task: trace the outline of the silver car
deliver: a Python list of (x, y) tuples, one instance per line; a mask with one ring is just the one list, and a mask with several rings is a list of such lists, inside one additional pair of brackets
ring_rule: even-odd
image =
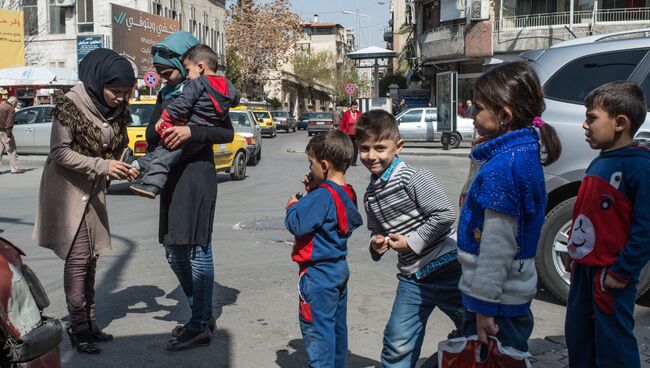
[(18, 154), (49, 154), (50, 150), (50, 140), (52, 125), (52, 120), (51, 113), (54, 107), (53, 105), (41, 105), (37, 106), (24, 108), (16, 112), (13, 129), (11, 129), (15, 139)]
[[(562, 142), (562, 153), (558, 161), (545, 168), (546, 186), (549, 197), (545, 224), (543, 228), (536, 259), (539, 276), (549, 291), (563, 301), (567, 301), (570, 278), (565, 266), (568, 256), (567, 246), (572, 217), (572, 211), (581, 182), (587, 167), (599, 152), (591, 149), (586, 142), (582, 125), (585, 119), (584, 99), (590, 91), (603, 84), (617, 80), (629, 80), (637, 82), (643, 89), (648, 104), (650, 96), (650, 38), (629, 38), (632, 34), (628, 31), (614, 34), (592, 36), (560, 43), (548, 49), (527, 51), (521, 54), (537, 72), (544, 89), (546, 108), (542, 118), (555, 128)], [(650, 272), (647, 266), (638, 283), (639, 296), (650, 288)], [(650, 137), (650, 113), (637, 135), (637, 139)], [(641, 30), (641, 37), (650, 29)]]
[(251, 110), (234, 110), (232, 108), (229, 112), (229, 116), (236, 132), (237, 133), (246, 139), (247, 144), (248, 158), (249, 156), (248, 165), (255, 166), (261, 161), (262, 153), (262, 142), (261, 129), (254, 114)]
[[(430, 107), (419, 107), (409, 109), (402, 112), (395, 117), (397, 121), (401, 138), (406, 141), (419, 142), (437, 142), (441, 141), (442, 134), (437, 128), (437, 109)], [(457, 149), (462, 141), (471, 141), (473, 136), (474, 128), (472, 119), (465, 118), (457, 115), (457, 129), (451, 136), (450, 146)]]

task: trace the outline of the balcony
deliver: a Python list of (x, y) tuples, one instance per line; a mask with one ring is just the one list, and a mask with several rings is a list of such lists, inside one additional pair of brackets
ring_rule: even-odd
[[(596, 11), (576, 11), (573, 15), (573, 21), (574, 25), (619, 24), (632, 24), (637, 25), (650, 23), (650, 8), (631, 8), (627, 9), (600, 9)], [(569, 24), (571, 16), (569, 12), (559, 12), (557, 13), (552, 13), (505, 17), (499, 21), (495, 22), (495, 30), (496, 32), (526, 28), (536, 28), (563, 27)]]

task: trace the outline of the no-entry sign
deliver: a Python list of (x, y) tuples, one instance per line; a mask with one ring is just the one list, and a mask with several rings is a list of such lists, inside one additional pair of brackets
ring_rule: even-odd
[(156, 72), (151, 71), (144, 74), (143, 80), (146, 86), (151, 87), (153, 87), (157, 85), (159, 81), (159, 77)]
[(345, 89), (345, 93), (349, 95), (351, 95), (355, 93), (356, 89), (356, 85), (351, 83), (350, 83), (346, 85)]

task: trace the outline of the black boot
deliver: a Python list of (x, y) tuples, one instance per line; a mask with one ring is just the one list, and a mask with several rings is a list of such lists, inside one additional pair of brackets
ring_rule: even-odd
[(68, 334), (71, 342), (72, 347), (76, 349), (79, 353), (92, 354), (97, 354), (101, 353), (101, 349), (94, 341), (91, 330), (87, 323), (83, 325), (75, 327), (71, 327), (66, 330)]
[(97, 325), (96, 321), (93, 320), (90, 322), (91, 326), (92, 336), (95, 342), (108, 342), (113, 340), (113, 336), (114, 335), (103, 332), (99, 326)]

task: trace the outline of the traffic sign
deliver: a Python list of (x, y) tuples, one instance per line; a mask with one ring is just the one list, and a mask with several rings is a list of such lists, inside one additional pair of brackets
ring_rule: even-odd
[(152, 71), (145, 73), (144, 77), (143, 75), (143, 80), (146, 86), (151, 87), (153, 87), (157, 85), (159, 81), (159, 77), (157, 73)]
[(355, 93), (356, 89), (356, 85), (351, 83), (350, 83), (345, 86), (345, 93), (349, 95), (351, 95)]

